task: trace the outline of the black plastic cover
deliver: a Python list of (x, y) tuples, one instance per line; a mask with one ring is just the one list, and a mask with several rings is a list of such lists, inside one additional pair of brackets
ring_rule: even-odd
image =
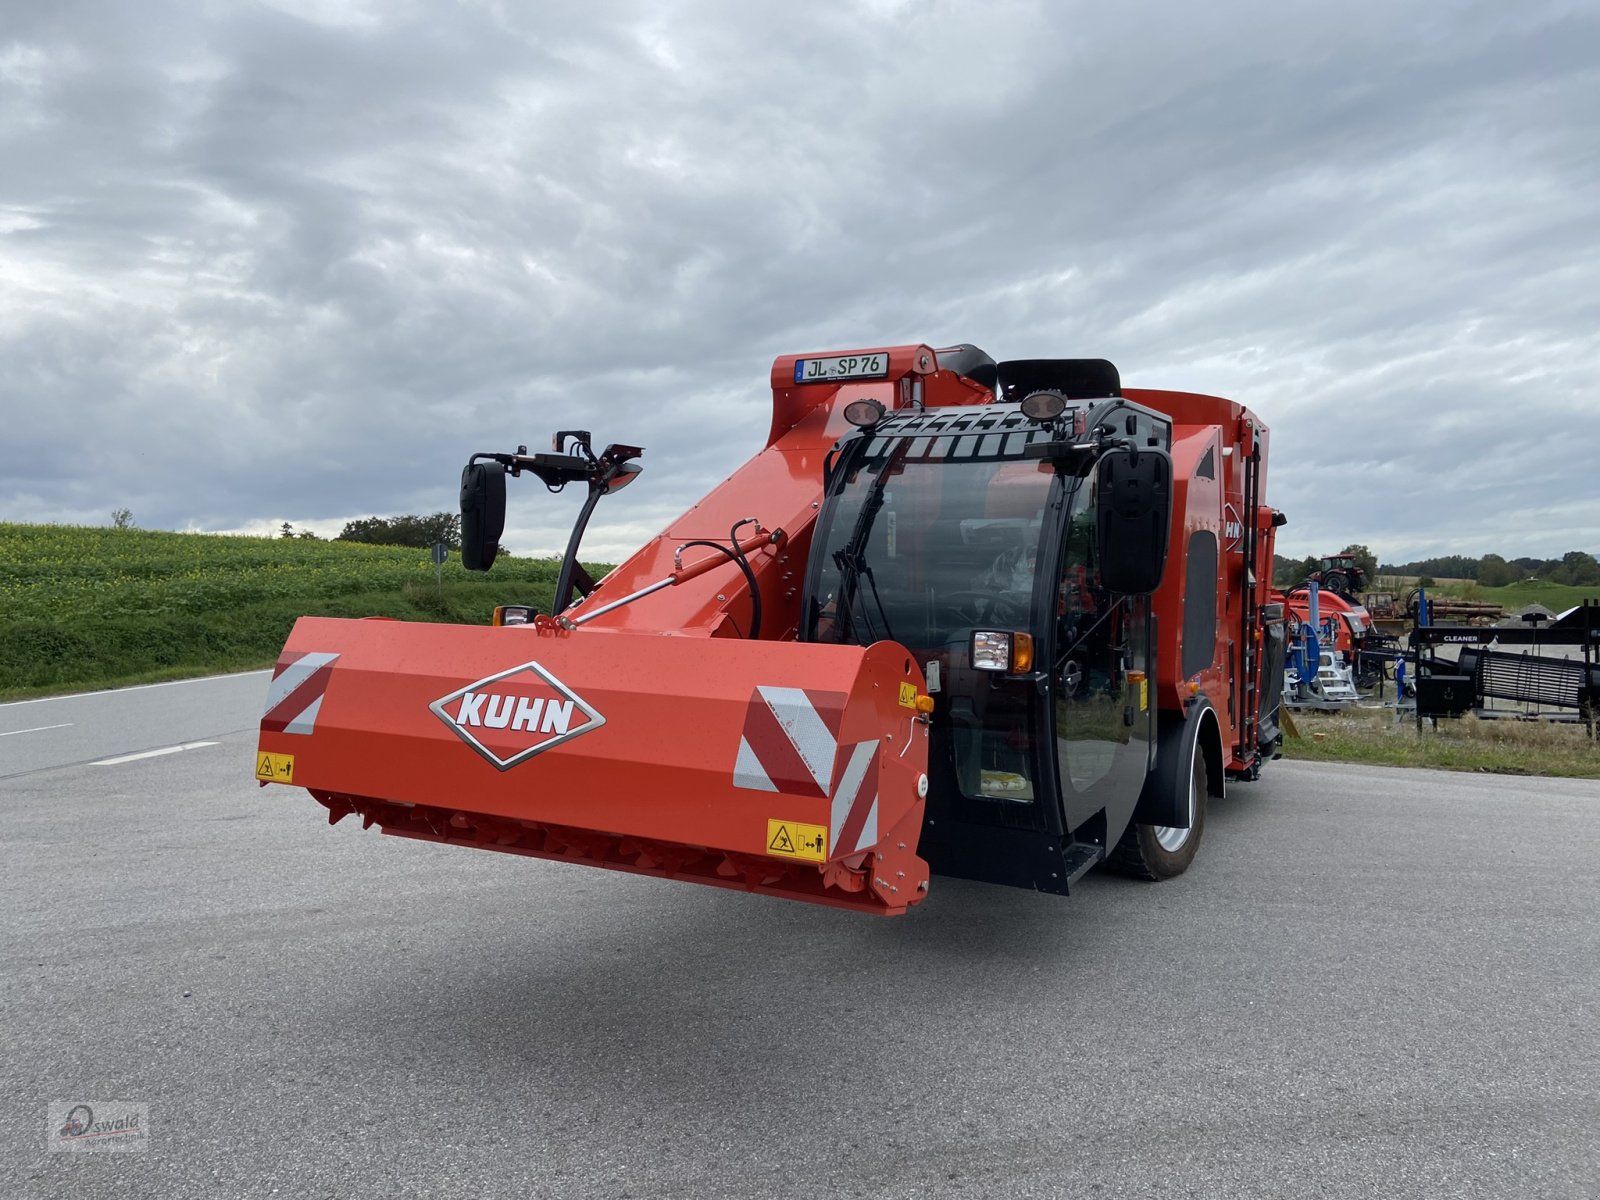
[(1417, 712), (1419, 717), (1459, 717), (1470, 711), (1476, 705), (1477, 695), (1474, 679), (1471, 675), (1447, 674), (1425, 674), (1415, 680)]
[(1134, 451), (1118, 449), (1106, 452), (1099, 461), (1097, 520), (1102, 583), (1111, 591), (1121, 594), (1146, 594), (1159, 588), (1165, 569), (1171, 520), (1172, 474), (1171, 460), (1163, 450)]
[(469, 570), (488, 571), (495, 560), (504, 526), (506, 513), (506, 499), (505, 468), (497, 462), (470, 463), (463, 471), (460, 494), (463, 567)]
[(1281, 736), (1280, 714), (1286, 652), (1286, 633), (1282, 604), (1266, 605), (1263, 612), (1260, 678), (1258, 701), (1258, 750), (1269, 753), (1275, 748)]
[(1029, 359), (1004, 361), (998, 364), (999, 399), (1018, 402), (1030, 393), (1040, 390), (1058, 390), (1069, 399), (1090, 399), (1121, 395), (1120, 376), (1114, 364), (1104, 359)]

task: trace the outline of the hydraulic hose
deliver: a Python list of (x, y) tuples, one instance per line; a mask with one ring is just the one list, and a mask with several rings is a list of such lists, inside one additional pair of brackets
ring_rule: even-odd
[[(734, 548), (730, 550), (728, 546), (708, 540), (695, 540), (686, 542), (681, 545), (680, 550), (700, 546), (719, 551), (740, 568), (751, 590), (752, 604), (752, 615), (750, 632), (747, 636), (753, 641), (759, 637), (762, 610), (759, 587), (753, 570), (734, 539)], [(737, 530), (738, 524), (733, 527)]]
[(738, 531), (744, 524), (755, 524), (759, 533), (760, 527), (759, 521), (752, 517), (737, 522), (730, 528), (730, 541), (751, 588), (752, 612), (750, 640), (758, 640), (762, 622), (762, 598), (759, 585), (738, 538)]

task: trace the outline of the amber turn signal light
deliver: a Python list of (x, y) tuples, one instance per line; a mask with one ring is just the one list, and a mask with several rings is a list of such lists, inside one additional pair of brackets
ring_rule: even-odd
[(1034, 643), (1030, 634), (1015, 631), (1012, 635), (1011, 660), (1010, 668), (1012, 674), (1022, 674), (1031, 670), (1034, 662)]

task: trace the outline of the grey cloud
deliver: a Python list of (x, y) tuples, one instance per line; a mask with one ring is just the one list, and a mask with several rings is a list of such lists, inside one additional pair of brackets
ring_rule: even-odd
[[(782, 19), (738, 3), (604, 5), (194, 6), (73, 3), (29, 9), (0, 54), (0, 147), (11, 164), (0, 194), (0, 380), (10, 418), (0, 453), (0, 513), (16, 519), (100, 521), (126, 503), (147, 526), (219, 528), (449, 507), (464, 457), (575, 426), (648, 446), (646, 477), (602, 509), (592, 545), (620, 555), (758, 450), (767, 424), (767, 371), (776, 353), (917, 340), (972, 340), (1001, 356), (1099, 354), (1118, 361), (1129, 383), (1213, 391), (1251, 403), (1274, 429), (1273, 500), (1292, 515), (1281, 548), (1298, 555), (1361, 540), (1394, 557), (1441, 550), (1552, 553), (1597, 542), (1591, 399), (1596, 360), (1597, 74), (1600, 22), (1582, 5), (1419, 4), (1125, 7), (934, 3), (817, 5)], [(558, 549), (571, 505), (529, 492), (512, 510), (515, 546)]]

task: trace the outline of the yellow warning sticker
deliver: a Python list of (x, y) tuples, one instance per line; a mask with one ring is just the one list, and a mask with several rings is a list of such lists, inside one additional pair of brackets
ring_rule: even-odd
[(899, 685), (898, 700), (900, 706), (915, 709), (918, 692), (917, 686), (910, 683), (902, 683)]
[(293, 779), (295, 756), (291, 754), (278, 754), (262, 752), (258, 754), (256, 779), (273, 782), (291, 783)]
[(1139, 710), (1143, 712), (1148, 710), (1148, 705), (1149, 683), (1147, 678), (1141, 678), (1139, 681)]
[(768, 819), (767, 852), (772, 855), (821, 862), (826, 861), (828, 829), (823, 826)]

